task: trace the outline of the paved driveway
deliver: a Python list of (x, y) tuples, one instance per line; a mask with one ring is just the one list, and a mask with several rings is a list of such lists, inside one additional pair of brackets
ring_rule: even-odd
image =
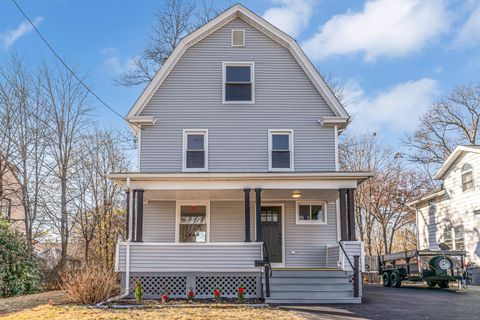
[(444, 289), (430, 289), (424, 286), (415, 285), (398, 288), (385, 288), (380, 285), (368, 285), (364, 287), (364, 296), (363, 303), (359, 305), (336, 305), (283, 307), (288, 309), (301, 312), (309, 319), (400, 319), (404, 320), (419, 319), (432, 319), (436, 320), (447, 319), (451, 320), (464, 319), (480, 319), (480, 288), (470, 288), (457, 293), (456, 288)]

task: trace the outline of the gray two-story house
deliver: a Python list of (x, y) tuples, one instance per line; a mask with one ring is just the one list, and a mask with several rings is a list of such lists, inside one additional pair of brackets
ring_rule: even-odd
[(361, 285), (352, 279), (353, 270), (363, 269), (363, 244), (355, 238), (354, 189), (370, 175), (362, 172), (340, 172), (338, 164), (338, 136), (349, 125), (349, 116), (294, 39), (242, 6), (235, 5), (183, 39), (130, 110), (127, 119), (138, 140), (139, 172), (114, 173), (109, 176), (127, 191), (128, 239), (117, 244), (116, 270), (122, 274), (122, 285), (126, 292), (132, 292), (135, 282), (141, 282), (146, 296), (157, 296), (166, 291), (173, 297), (185, 297), (190, 289), (200, 298), (212, 297), (214, 288), (220, 289), (223, 297), (235, 297), (239, 286), (245, 287), (247, 297), (265, 298), (267, 302), (276, 303), (361, 302)]

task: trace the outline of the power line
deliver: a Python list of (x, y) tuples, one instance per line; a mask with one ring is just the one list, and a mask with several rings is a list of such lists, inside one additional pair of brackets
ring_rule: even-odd
[(17, 8), (24, 17), (31, 25), (37, 34), (45, 44), (54, 55), (63, 65), (76, 79), (83, 87), (99, 101), (107, 108), (118, 116), (132, 125), (138, 127), (137, 125), (131, 122), (123, 116), (112, 107), (100, 97), (91, 89), (88, 86), (81, 78), (77, 76), (77, 75), (67, 64), (56, 52), (52, 46), (51, 46), (47, 40), (40, 32), (32, 21), (23, 10), (17, 2), (16, 0), (11, 0)]

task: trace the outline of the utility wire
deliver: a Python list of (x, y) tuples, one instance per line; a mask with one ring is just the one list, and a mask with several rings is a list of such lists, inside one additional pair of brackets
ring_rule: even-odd
[(11, 0), (17, 8), (24, 17), (31, 25), (37, 34), (49, 49), (54, 55), (63, 65), (76, 79), (83, 87), (99, 101), (107, 108), (121, 118), (126, 121), (130, 124), (138, 128), (138, 125), (131, 122), (123, 116), (112, 107), (100, 97), (79, 77), (77, 75), (57, 53), (44, 36), (40, 32), (32, 21), (27, 15), (17, 2), (16, 0)]

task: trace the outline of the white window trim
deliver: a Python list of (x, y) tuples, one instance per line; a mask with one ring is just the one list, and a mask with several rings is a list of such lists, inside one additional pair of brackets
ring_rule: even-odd
[[(175, 243), (182, 243), (194, 245), (201, 245), (206, 243), (210, 243), (210, 200), (204, 201), (182, 200), (176, 200), (176, 207), (175, 230)], [(206, 206), (206, 217), (207, 231), (206, 239), (205, 243), (187, 242), (179, 242), (180, 222), (180, 218), (181, 206), (190, 206)]]
[[(272, 172), (278, 172), (285, 171), (289, 172), (294, 171), (294, 130), (292, 129), (269, 129), (268, 132), (268, 170)], [(272, 165), (272, 145), (273, 147), (272, 139), (273, 141), (272, 136), (275, 134), (288, 134), (289, 136), (290, 158), (290, 168), (273, 168)]]
[[(208, 170), (208, 130), (206, 129), (184, 129), (183, 131), (182, 154), (182, 172), (207, 172)], [(203, 168), (188, 168), (186, 167), (187, 161), (186, 162), (187, 146), (187, 141), (188, 143), (187, 136), (190, 134), (203, 134), (204, 136), (205, 163), (205, 167)]]
[[(462, 165), (461, 172), (461, 178), (460, 180), (461, 184), (462, 192), (469, 192), (475, 190), (475, 180), (473, 166), (472, 166), (469, 164), (470, 168), (470, 169), (464, 171), (462, 170), (464, 165), (469, 163), (467, 163), (466, 163)], [(465, 174), (470, 173), (471, 171), (472, 177), (472, 188), (465, 190), (464, 191), (463, 182), (463, 177)]]
[[(231, 32), (231, 46), (234, 47), (245, 47), (245, 29), (232, 29)], [(233, 33), (236, 31), (241, 31), (243, 35), (243, 45), (234, 45), (233, 40)]]
[[(225, 61), (223, 62), (222, 63), (222, 104), (254, 104), (255, 102), (255, 63), (253, 62), (241, 62), (229, 61)], [(225, 91), (226, 83), (226, 67), (229, 66), (250, 66), (251, 68), (251, 73), (252, 95), (252, 100), (250, 101), (226, 101), (225, 99), (226, 89)]]
[[(325, 199), (320, 201), (296, 201), (296, 210), (295, 214), (296, 224), (315, 225), (326, 225), (328, 222), (328, 211), (327, 209), (328, 203)], [(324, 209), (324, 213), (325, 219), (324, 221), (312, 220), (300, 220), (299, 217), (299, 206), (301, 205), (323, 205)]]

